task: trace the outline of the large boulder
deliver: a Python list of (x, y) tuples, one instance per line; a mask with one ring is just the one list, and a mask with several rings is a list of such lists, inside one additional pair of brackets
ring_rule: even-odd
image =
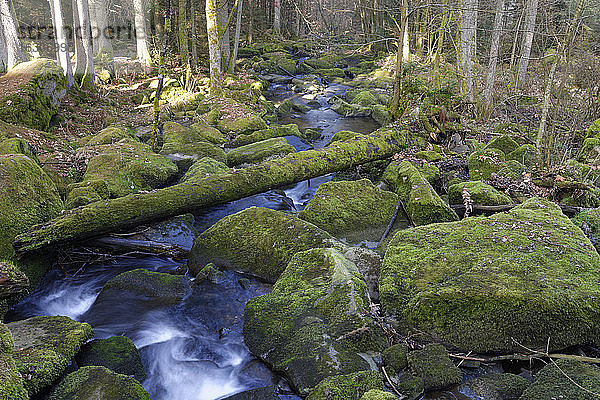
[(13, 348), (14, 346), (12, 336), (6, 325), (0, 322), (0, 398), (10, 400), (25, 400), (29, 398), (28, 394), (23, 385), (23, 379), (19, 373), (12, 357)]
[(274, 370), (285, 375), (299, 392), (305, 393), (326, 377), (342, 374), (347, 374), (370, 369), (369, 363), (360, 355), (370, 351), (381, 352), (386, 346), (386, 337), (381, 328), (368, 316), (369, 308), (366, 285), (357, 268), (335, 249), (311, 249), (297, 253), (291, 260), (270, 294), (257, 297), (247, 302), (244, 319), (244, 340), (251, 352), (270, 364)]
[(214, 144), (203, 140), (203, 136), (198, 129), (187, 128), (174, 122), (168, 122), (164, 124), (163, 133), (164, 144), (160, 153), (178, 164), (182, 170), (187, 170), (195, 161), (206, 157), (210, 157), (218, 161), (225, 161), (225, 152), (221, 148)]
[(295, 152), (295, 148), (287, 142), (285, 138), (274, 138), (238, 147), (231, 150), (227, 153), (227, 165), (232, 166), (238, 166), (244, 164), (252, 164), (259, 163), (270, 158), (284, 155)]
[(400, 163), (392, 162), (386, 169), (382, 178), (398, 195), (410, 220), (416, 225), (424, 225), (439, 222), (447, 222), (459, 220), (457, 214), (451, 209), (447, 203), (443, 201), (430, 184), (413, 164), (408, 161), (404, 161)]
[(0, 78), (0, 120), (39, 130), (48, 130), (52, 116), (58, 111), (59, 104), (66, 93), (66, 80), (61, 68), (52, 60), (40, 58), (33, 61), (22, 63)]
[(239, 135), (230, 141), (228, 146), (232, 148), (238, 147), (274, 138), (278, 137), (295, 136), (302, 138), (303, 136), (296, 124), (287, 124), (289, 125), (274, 126), (253, 132), (250, 134), (245, 134)]
[(294, 254), (301, 251), (319, 247), (329, 247), (334, 245), (335, 240), (330, 234), (309, 223), (290, 214), (265, 208), (251, 207), (235, 214), (223, 218), (200, 235), (196, 240), (188, 259), (188, 267), (194, 276), (209, 263), (213, 263), (219, 267), (237, 270), (257, 276), (269, 282), (275, 282), (283, 271)]
[(193, 182), (202, 179), (206, 178), (208, 176), (228, 173), (232, 170), (225, 164), (221, 162), (208, 157), (206, 157), (197, 161), (188, 169), (184, 175), (180, 180), (180, 183), (189, 182)]
[(398, 201), (398, 196), (394, 193), (380, 189), (372, 184), (367, 178), (356, 181), (331, 181), (320, 185), (314, 197), (309, 202), (304, 210), (299, 213), (299, 217), (323, 229), (337, 237), (347, 238), (351, 242), (357, 243), (365, 240), (378, 241), (385, 230), (391, 219)]
[(404, 331), (418, 331), (465, 351), (486, 352), (502, 352), (519, 351), (523, 346), (536, 349), (558, 349), (595, 340), (598, 331), (600, 276), (597, 266), (600, 262), (600, 257), (589, 240), (554, 204), (536, 197), (507, 212), (489, 217), (470, 217), (459, 222), (430, 225), (398, 232), (389, 244), (383, 263), (379, 284), (380, 298), (384, 314), (395, 318), (398, 327)]
[(507, 195), (499, 191), (493, 187), (480, 181), (469, 181), (471, 182), (459, 183), (450, 185), (448, 189), (449, 204), (463, 204), (463, 192), (465, 188), (474, 204), (487, 206), (502, 205), (508, 205), (513, 204), (512, 199)]
[(6, 324), (14, 340), (14, 350), (12, 354), (19, 372), (24, 379), (24, 385), (30, 396), (33, 396), (49, 386), (62, 375), (71, 360), (79, 351), (82, 345), (94, 335), (91, 326), (86, 323), (80, 323), (63, 316), (48, 317), (42, 316)]
[(88, 366), (80, 368), (76, 371), (69, 374), (50, 392), (47, 400), (150, 400), (150, 396), (141, 385), (141, 384), (134, 379), (128, 376), (115, 373), (106, 368), (98, 366)]
[(548, 364), (536, 375), (534, 383), (525, 390), (519, 400), (548, 400), (563, 399), (594, 400), (598, 399), (598, 393), (600, 393), (600, 370), (598, 367), (578, 361), (570, 360), (559, 360)]
[(103, 366), (117, 373), (129, 376), (133, 376), (137, 381), (141, 382), (147, 377), (138, 351), (133, 343), (129, 338), (122, 336), (114, 336), (106, 339), (96, 339), (86, 343), (76, 357), (77, 364), (81, 367), (86, 366)]

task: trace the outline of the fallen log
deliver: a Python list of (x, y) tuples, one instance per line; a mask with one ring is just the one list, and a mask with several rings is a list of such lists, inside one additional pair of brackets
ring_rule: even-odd
[[(472, 205), (472, 211), (493, 212), (491, 213), (498, 212), (508, 211), (518, 205), (517, 204), (503, 205), (490, 206), (476, 205)], [(575, 206), (571, 206), (563, 204), (557, 204), (561, 209), (564, 214), (569, 215), (574, 215), (590, 209), (590, 208), (579, 207)], [(456, 205), (451, 205), (450, 207), (455, 210), (465, 211), (465, 206), (462, 204), (458, 204)]]
[(194, 181), (190, 181), (148, 193), (134, 194), (119, 198), (99, 201), (67, 212), (48, 222), (34, 226), (27, 232), (16, 237), (13, 246), (18, 254), (69, 242), (87, 239), (107, 233), (130, 228), (182, 214), (197, 211), (205, 207), (222, 204), (266, 191), (277, 187), (295, 183), (369, 162), (389, 157), (402, 150), (411, 139), (398, 129), (381, 129), (369, 135), (362, 135), (350, 140), (337, 142), (326, 148), (295, 153), (227, 174), (215, 175)]

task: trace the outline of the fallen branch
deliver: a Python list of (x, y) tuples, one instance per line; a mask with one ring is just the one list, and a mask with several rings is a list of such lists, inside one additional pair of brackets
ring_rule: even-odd
[(397, 218), (398, 213), (401, 207), (402, 207), (402, 203), (400, 199), (399, 199), (396, 206), (390, 221), (380, 240), (378, 245), (382, 243), (386, 238), (389, 234)]
[(189, 248), (187, 250), (175, 245), (145, 240), (139, 240), (108, 236), (95, 239), (86, 243), (89, 245), (95, 247), (106, 248), (115, 251), (123, 251), (128, 253), (135, 252), (140, 252), (152, 254), (167, 255), (176, 258), (186, 258), (189, 252)]
[[(473, 211), (496, 212), (500, 212), (507, 211), (517, 206), (516, 204), (506, 205), (486, 206), (473, 204), (472, 209)], [(563, 213), (573, 215), (591, 209), (589, 208), (579, 207), (566, 205), (562, 204), (556, 204), (562, 209)], [(450, 207), (455, 210), (465, 211), (465, 204), (458, 204), (456, 205), (451, 205)]]
[(168, 218), (185, 213), (194, 212), (206, 207), (222, 204), (283, 186), (346, 169), (350, 167), (393, 156), (404, 148), (408, 139), (397, 130), (388, 129), (341, 142), (336, 142), (326, 148), (295, 153), (227, 174), (210, 176), (205, 178), (186, 182), (148, 193), (134, 194), (119, 198), (99, 201), (70, 211), (46, 223), (34, 226), (27, 232), (18, 236), (13, 243), (15, 250), (20, 254), (47, 247), (86, 239)]

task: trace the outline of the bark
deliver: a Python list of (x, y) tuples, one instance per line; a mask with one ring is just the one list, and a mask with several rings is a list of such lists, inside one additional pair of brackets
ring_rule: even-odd
[(390, 157), (404, 148), (408, 141), (398, 130), (382, 130), (369, 135), (342, 142), (337, 142), (326, 148), (295, 153), (224, 175), (216, 175), (201, 179), (176, 185), (149, 193), (129, 195), (125, 197), (97, 202), (72, 210), (49, 222), (35, 226), (15, 239), (14, 246), (19, 254), (64, 243), (86, 239), (122, 229), (126, 229), (189, 212), (196, 212), (202, 208), (222, 204), (283, 186), (313, 178), (369, 162)]
[(538, 8), (538, 0), (528, 0), (525, 19), (525, 30), (523, 38), (523, 42), (516, 81), (516, 89), (525, 78), (531, 55), (531, 51), (533, 40)]
[(147, 66), (151, 65), (151, 59), (147, 39), (148, 38), (147, 31), (148, 33), (147, 27), (144, 7), (143, 0), (133, 0), (135, 17), (134, 18), (136, 34), (136, 39), (137, 57), (143, 64)]
[(225, 70), (230, 58), (231, 52), (230, 48), (229, 21), (229, 5), (228, 0), (217, 0), (219, 5), (218, 11), (219, 21), (219, 29), (220, 33), (219, 40), (219, 44), (221, 47), (221, 55), (223, 68), (221, 69)]
[(189, 61), (189, 43), (188, 36), (187, 9), (187, 0), (179, 0), (178, 27), (179, 38), (180, 52), (183, 66), (188, 65)]
[(156, 149), (158, 145), (158, 140), (160, 120), (160, 98), (164, 83), (165, 69), (165, 60), (168, 47), (168, 39), (171, 32), (171, 0), (165, 0), (164, 21), (164, 29), (159, 57), (158, 84), (153, 104), (154, 116), (150, 144), (153, 149)]
[(237, 10), (236, 33), (235, 31), (234, 48), (233, 53), (230, 64), (230, 71), (232, 74), (235, 73), (237, 58), (241, 33), (242, 17), (243, 4), (243, 0), (238, 0)]
[(8, 58), (7, 45), (4, 31), (4, 27), (1, 23), (0, 26), (0, 73), (5, 72), (8, 68)]
[(95, 54), (104, 54), (109, 55), (112, 60), (113, 51), (112, 43), (109, 37), (107, 29), (108, 27), (108, 4), (107, 0), (89, 0), (89, 5), (91, 22), (93, 45)]
[[(25, 59), (24, 54), (20, 40), (16, 21), (11, 0), (0, 0), (0, 22), (4, 44), (6, 57), (5, 68), (10, 69), (21, 62)], [(2, 56), (0, 56), (0, 65), (2, 62)]]
[(78, 30), (75, 36), (80, 40), (80, 48), (77, 49), (77, 63), (76, 74), (80, 82), (81, 87), (89, 89), (94, 87), (95, 83), (95, 77), (93, 59), (93, 54), (88, 1), (86, 0), (75, 0), (76, 6), (74, 9), (74, 14), (77, 13), (77, 25)]
[(467, 101), (474, 102), (474, 79), (473, 74), (474, 58), (476, 55), (476, 33), (478, 13), (477, 10), (478, 4), (478, 0), (463, 0), (460, 42), (461, 43), (462, 63), (462, 70), (464, 78), (464, 90)]
[(504, 4), (505, 0), (496, 0), (496, 13), (494, 21), (490, 51), (487, 77), (484, 92), (484, 100), (488, 109), (492, 103), (493, 88), (495, 81), (497, 68), (499, 48), (504, 16)]
[(281, 33), (281, 0), (274, 0), (274, 22), (273, 26), (275, 35), (279, 36)]
[(205, 9), (206, 13), (207, 29), (209, 52), (210, 78), (210, 88), (211, 94), (216, 95), (220, 92), (221, 70), (221, 51), (219, 41), (218, 17), (216, 0), (206, 0), (206, 4)]
[(402, 84), (403, 62), (405, 59), (404, 55), (405, 43), (407, 39), (406, 35), (407, 31), (407, 17), (408, 13), (407, 6), (408, 8), (407, 0), (403, 0), (401, 8), (400, 25), (397, 33), (398, 37), (397, 44), (397, 48), (394, 85), (393, 97), (391, 105), (391, 113), (395, 120), (401, 117), (399, 109)]
[(67, 84), (69, 88), (75, 83), (74, 78), (71, 61), (69, 54), (69, 47), (66, 35), (65, 35), (63, 15), (60, 0), (48, 0), (49, 2), (54, 28), (54, 34), (56, 45), (57, 59), (64, 72), (67, 79)]

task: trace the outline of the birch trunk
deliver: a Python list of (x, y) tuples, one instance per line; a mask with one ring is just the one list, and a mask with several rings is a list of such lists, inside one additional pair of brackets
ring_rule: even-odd
[(464, 91), (467, 101), (474, 102), (474, 78), (473, 73), (474, 59), (476, 51), (476, 34), (478, 11), (477, 13), (478, 0), (463, 0), (460, 42), (461, 43), (462, 63), (462, 68), (464, 79)]
[(151, 59), (147, 41), (148, 35), (147, 25), (146, 20), (143, 0), (133, 0), (134, 10), (134, 18), (136, 34), (136, 39), (137, 57), (144, 65), (149, 66), (151, 65)]
[(232, 74), (235, 73), (237, 57), (238, 52), (241, 33), (242, 18), (243, 4), (243, 0), (238, 0), (238, 2), (236, 28), (234, 43), (234, 48), (233, 53), (230, 64), (230, 71)]
[(274, 0), (274, 24), (273, 26), (275, 35), (279, 36), (281, 33), (281, 0)]
[(525, 79), (531, 55), (531, 51), (535, 30), (538, 7), (538, 0), (527, 0), (527, 4), (525, 22), (523, 41), (515, 87), (518, 89), (519, 84)]
[(57, 59), (59, 64), (63, 69), (63, 71), (67, 79), (67, 84), (69, 88), (75, 83), (69, 51), (69, 46), (65, 32), (62, 10), (60, 0), (48, 0), (50, 7), (54, 28), (54, 34), (56, 46)]
[(496, 11), (490, 49), (488, 71), (484, 93), (484, 100), (488, 109), (492, 103), (493, 90), (496, 76), (499, 49), (504, 17), (504, 6), (505, 0), (496, 0)]
[(209, 51), (210, 79), (210, 91), (212, 95), (218, 95), (220, 92), (221, 70), (221, 51), (219, 41), (219, 31), (218, 16), (216, 0), (206, 0), (205, 8), (207, 25), (207, 31)]
[(229, 4), (228, 0), (217, 0), (219, 5), (218, 11), (219, 23), (219, 30), (220, 34), (219, 39), (219, 43), (221, 47), (221, 55), (222, 69), (226, 69), (230, 58), (231, 53), (230, 46), (229, 21)]
[[(19, 37), (17, 25), (12, 5), (11, 0), (0, 0), (0, 22), (4, 44), (4, 51), (6, 55), (4, 66), (6, 69), (10, 69), (24, 60), (25, 58), (21, 43)], [(1, 59), (0, 55), (0, 64), (2, 63)], [(2, 65), (0, 65), (1, 70)]]
[(89, 2), (90, 15), (94, 50), (95, 54), (108, 54), (112, 60), (113, 49), (111, 40), (108, 35), (108, 5), (107, 0), (88, 0)]
[(74, 14), (77, 14), (76, 25), (77, 29), (75, 37), (78, 37), (81, 46), (77, 49), (77, 71), (76, 75), (80, 82), (81, 88), (92, 89), (95, 84), (95, 77), (93, 59), (93, 54), (90, 22), (89, 15), (89, 8), (87, 0), (75, 0)]

